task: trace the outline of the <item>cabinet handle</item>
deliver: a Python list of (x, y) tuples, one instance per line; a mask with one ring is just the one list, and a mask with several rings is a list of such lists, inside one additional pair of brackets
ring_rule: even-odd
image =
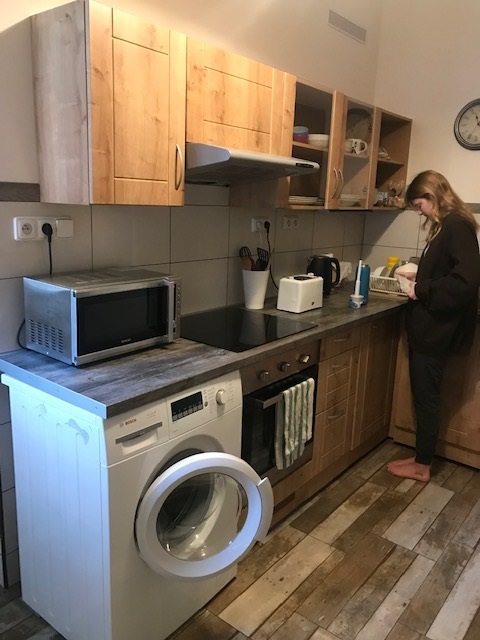
[(344, 368), (348, 365), (344, 364), (332, 364), (331, 367), (334, 370)]
[(348, 340), (350, 338), (346, 337), (341, 337), (343, 338), (336, 338), (335, 337), (334, 342), (344, 342)]
[(344, 175), (342, 170), (339, 170), (340, 180), (340, 188), (337, 197), (340, 197), (343, 190), (345, 180), (344, 179)]
[(338, 189), (339, 181), (339, 177), (338, 172), (336, 168), (333, 168), (333, 170), (335, 178), (335, 187), (332, 194), (332, 198), (334, 199), (338, 196), (336, 196)]
[(345, 415), (344, 412), (341, 412), (337, 414), (333, 414), (329, 416), (327, 416), (327, 419), (330, 421), (335, 420), (344, 416)]
[[(175, 164), (175, 190), (178, 190), (180, 188), (183, 178), (183, 173), (184, 169), (182, 153), (180, 146), (176, 143)], [(178, 167), (180, 167), (180, 171), (178, 171)]]

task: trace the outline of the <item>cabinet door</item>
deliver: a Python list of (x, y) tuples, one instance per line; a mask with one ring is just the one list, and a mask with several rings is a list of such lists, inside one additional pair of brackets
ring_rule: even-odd
[(335, 208), (346, 209), (368, 209), (372, 159), (373, 157), (373, 116), (374, 108), (370, 105), (358, 102), (346, 96), (340, 94), (335, 103), (334, 122), (331, 139), (337, 154), (332, 154), (332, 162), (329, 170), (331, 177), (332, 188), (328, 190), (326, 206), (331, 209)]
[(187, 44), (187, 141), (200, 142), (244, 150), (289, 156), (293, 123), (294, 77), (288, 74), (244, 57), (189, 38)]
[(372, 438), (382, 436), (387, 436), (391, 410), (398, 331), (398, 316), (388, 316), (379, 318), (362, 326), (362, 331), (360, 351), (360, 359), (357, 396), (357, 406), (352, 441), (352, 448), (357, 447)]
[(323, 340), (321, 346), (321, 359), (318, 376), (313, 459), (313, 475), (320, 473), (338, 461), (350, 451), (356, 394), (359, 356), (359, 345), (360, 332), (358, 328), (353, 328), (330, 336)]
[(404, 195), (406, 184), (412, 121), (402, 116), (388, 112), (376, 107), (374, 118), (373, 153), (369, 197), (369, 208), (394, 210), (404, 206)]
[(157, 25), (153, 25), (131, 15), (91, 2), (90, 7), (90, 64), (92, 119), (92, 201), (96, 203), (179, 205), (183, 203), (182, 161), (184, 146), (184, 116), (186, 38)]
[(32, 38), (41, 199), (48, 202), (86, 204), (90, 203), (179, 205), (183, 203), (183, 171), (186, 59), (186, 37), (95, 2), (74, 2), (32, 17)]
[[(442, 383), (439, 439), (437, 447), (437, 453), (453, 460), (480, 468), (480, 396), (478, 392), (480, 376), (480, 329), (477, 328), (474, 343), (468, 354), (449, 358), (447, 362)], [(415, 418), (409, 382), (408, 361), (408, 349), (405, 334), (403, 334), (399, 345), (397, 367), (395, 381), (395, 390), (391, 424), (391, 435), (397, 441), (413, 446), (415, 442)]]

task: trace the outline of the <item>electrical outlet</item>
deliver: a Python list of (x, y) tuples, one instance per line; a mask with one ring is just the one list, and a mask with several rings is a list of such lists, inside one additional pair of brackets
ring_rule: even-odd
[(43, 224), (50, 224), (52, 229), (52, 238), (56, 238), (56, 222), (55, 218), (36, 218), (37, 228), (37, 238), (41, 239), (45, 239), (47, 238), (42, 229)]
[(265, 217), (266, 218), (263, 217), (259, 218), (252, 218), (251, 221), (251, 231), (254, 232), (261, 231), (265, 231), (265, 224), (266, 222), (270, 223), (270, 219)]
[(37, 227), (35, 218), (17, 217), (13, 217), (13, 232), (15, 240), (28, 241), (37, 239)]
[(287, 230), (294, 229), (298, 229), (299, 227), (299, 217), (295, 215), (289, 215), (287, 216), (283, 216), (283, 229)]

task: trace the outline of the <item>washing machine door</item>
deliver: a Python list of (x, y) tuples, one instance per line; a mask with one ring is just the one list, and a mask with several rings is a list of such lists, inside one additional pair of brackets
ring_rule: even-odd
[(249, 551), (256, 541), (262, 540), (267, 534), (273, 514), (273, 492), (268, 478), (263, 479), (244, 461), (230, 454), (215, 452), (207, 452), (189, 456), (172, 465), (157, 477), (147, 490), (138, 507), (135, 524), (135, 534), (140, 555), (153, 571), (165, 576), (186, 579), (202, 578), (218, 574), (236, 563)]

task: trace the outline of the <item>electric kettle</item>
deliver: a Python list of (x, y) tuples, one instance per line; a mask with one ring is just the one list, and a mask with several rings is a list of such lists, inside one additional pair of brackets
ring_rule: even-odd
[[(323, 295), (326, 296), (330, 294), (332, 286), (334, 286), (338, 284), (340, 280), (340, 268), (339, 261), (333, 257), (320, 255), (316, 256), (311, 256), (308, 260), (310, 261), (307, 268), (307, 273), (312, 273), (316, 276), (321, 276), (323, 279)], [(332, 269), (335, 269), (335, 276), (332, 278)]]

